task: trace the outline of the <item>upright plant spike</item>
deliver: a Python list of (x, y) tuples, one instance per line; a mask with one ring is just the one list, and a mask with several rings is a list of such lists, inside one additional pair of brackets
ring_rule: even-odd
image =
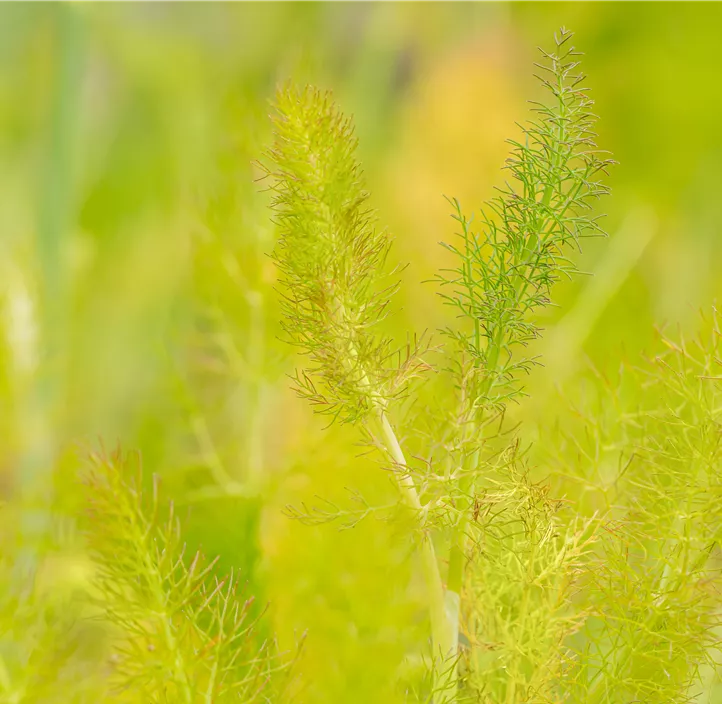
[(399, 284), (383, 273), (390, 244), (389, 236), (378, 228), (374, 212), (370, 209), (361, 171), (355, 157), (356, 142), (351, 121), (338, 112), (329, 95), (310, 87), (300, 92), (291, 87), (278, 92), (274, 121), (275, 143), (267, 156), (276, 168), (268, 171), (275, 196), (273, 205), (281, 236), (274, 257), (282, 275), (284, 324), (289, 340), (308, 357), (308, 366), (296, 375), (296, 389), (322, 412), (329, 413), (343, 421), (353, 422), (386, 405), (399, 391), (405, 379), (419, 369), (412, 362), (400, 372), (390, 367), (390, 340), (375, 334), (376, 327), (387, 313), (389, 301)]
[(465, 381), (472, 414), (502, 408), (506, 401), (520, 393), (519, 375), (535, 362), (519, 351), (540, 333), (532, 317), (537, 308), (548, 304), (551, 286), (563, 275), (571, 275), (577, 269), (566, 253), (584, 237), (604, 234), (596, 217), (589, 215), (591, 202), (609, 190), (598, 180), (612, 162), (595, 149), (593, 128), (596, 117), (589, 111), (593, 103), (582, 84), (585, 76), (577, 73), (579, 54), (569, 44), (572, 34), (563, 28), (555, 38), (556, 52), (542, 52), (545, 62), (537, 65), (542, 73), (539, 79), (553, 97), (549, 104), (533, 103), (536, 117), (522, 128), (523, 139), (508, 142), (514, 147), (505, 167), (512, 177), (482, 211), (479, 233), (472, 230), (472, 222), (463, 215), (459, 202), (453, 199), (454, 217), (461, 226), (460, 243), (443, 245), (457, 257), (457, 268), (439, 274), (444, 301), (458, 309), (462, 324), (445, 330), (454, 340), (469, 366), (456, 368), (472, 378)]
[(446, 447), (451, 465), (463, 469), (463, 475), (450, 490), (456, 495), (457, 522), (452, 531), (447, 582), (448, 592), (460, 596), (465, 582), (469, 518), (477, 488), (477, 476), (485, 475), (488, 469), (481, 459), (486, 443), (484, 424), (522, 392), (519, 378), (534, 362), (522, 349), (540, 333), (532, 315), (549, 301), (551, 287), (560, 277), (577, 271), (567, 252), (584, 237), (604, 234), (596, 217), (590, 215), (591, 202), (609, 191), (599, 180), (612, 162), (597, 151), (594, 143), (592, 103), (583, 86), (584, 75), (577, 73), (579, 55), (570, 44), (571, 33), (562, 28), (555, 38), (555, 52), (543, 53), (539, 79), (552, 97), (548, 104), (532, 102), (535, 118), (522, 128), (523, 139), (509, 141), (513, 149), (505, 167), (512, 177), (482, 209), (479, 230), (475, 232), (457, 200), (452, 200), (454, 218), (461, 227), (459, 244), (442, 244), (457, 257), (456, 268), (438, 274), (443, 300), (458, 311), (459, 322), (443, 331), (454, 343), (447, 352), (458, 395), (452, 424), (455, 428)]

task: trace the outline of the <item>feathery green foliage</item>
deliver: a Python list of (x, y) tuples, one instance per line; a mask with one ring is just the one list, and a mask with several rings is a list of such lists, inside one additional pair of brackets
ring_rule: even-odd
[(715, 667), (712, 654), (720, 647), (720, 530), (722, 514), (720, 474), (720, 331), (718, 314), (714, 310), (704, 321), (698, 338), (690, 340), (660, 337), (660, 352), (638, 367), (624, 365), (616, 382), (608, 378), (594, 384), (586, 401), (580, 400), (549, 448), (550, 459), (558, 468), (556, 482), (580, 484), (608, 512), (609, 522), (590, 571), (585, 591), (593, 616), (586, 625), (584, 659), (580, 659), (572, 690), (575, 699), (598, 703), (638, 699), (647, 702), (690, 702), (702, 669)]
[(383, 407), (397, 396), (410, 376), (418, 371), (419, 363), (412, 354), (398, 369), (391, 365), (391, 341), (375, 332), (388, 311), (389, 301), (397, 287), (383, 270), (391, 243), (386, 233), (378, 229), (376, 218), (367, 201), (361, 170), (354, 156), (356, 145), (351, 121), (338, 112), (330, 97), (311, 87), (299, 92), (290, 86), (278, 94), (274, 121), (275, 142), (267, 157), (278, 167), (267, 171), (274, 195), (273, 206), (280, 237), (274, 258), (282, 274), (284, 327), (290, 341), (309, 357), (309, 366), (296, 375), (296, 389), (320, 410), (346, 421), (354, 422)]
[(101, 630), (88, 621), (82, 590), (61, 567), (64, 557), (61, 546), (46, 542), (37, 573), (32, 577), (18, 574), (18, 553), (23, 541), (19, 534), (19, 521), (9, 505), (0, 507), (4, 527), (0, 533), (0, 701), (10, 704), (48, 703), (90, 704), (102, 700), (105, 693), (104, 675), (95, 651), (104, 649)]
[(250, 611), (252, 599), (241, 599), (237, 594), (238, 577), (232, 573), (223, 579), (213, 576), (213, 563), (204, 564), (201, 555), (186, 556), (172, 505), (166, 517), (159, 503), (156, 481), (149, 506), (145, 508), (139, 486), (139, 460), (137, 455), (123, 455), (119, 451), (112, 454), (95, 454), (89, 480), (92, 525), (89, 533), (90, 547), (97, 566), (98, 603), (108, 621), (120, 630), (114, 672), (121, 698), (126, 691), (132, 700), (155, 702), (252, 702), (277, 701), (278, 691), (273, 691), (273, 675), (288, 666), (274, 650), (273, 644), (261, 643), (255, 638), (256, 622)]
[(460, 245), (444, 244), (459, 259), (456, 269), (439, 275), (444, 301), (457, 309), (463, 324), (445, 330), (459, 345), (450, 356), (453, 364), (466, 359), (468, 367), (457, 370), (461, 376), (471, 375), (473, 381), (465, 380), (465, 394), (471, 407), (482, 412), (500, 407), (519, 392), (519, 375), (527, 371), (534, 360), (523, 356), (523, 347), (540, 334), (533, 316), (539, 307), (550, 304), (550, 288), (562, 275), (571, 276), (577, 269), (568, 252), (585, 237), (604, 234), (590, 210), (594, 200), (609, 191), (599, 180), (612, 162), (599, 154), (594, 143), (592, 101), (588, 96), (583, 74), (577, 73), (579, 55), (570, 44), (571, 34), (563, 29), (557, 37), (555, 53), (542, 52), (546, 63), (536, 64), (543, 73), (539, 80), (551, 95), (550, 104), (533, 102), (536, 118), (522, 128), (522, 139), (509, 141), (513, 148), (506, 167), (512, 178), (481, 212), (479, 231), (472, 229), (472, 220), (465, 217), (458, 201), (454, 200), (454, 218), (461, 225)]
[(595, 522), (570, 517), (562, 504), (549, 496), (548, 486), (531, 482), (527, 474), (519, 473), (505, 481), (495, 482), (476, 499), (475, 539), (469, 549), (469, 566), (465, 585), (462, 621), (473, 646), (468, 655), (468, 689), (483, 694), (485, 702), (554, 701), (555, 688), (565, 680), (574, 655), (567, 641), (583, 624), (585, 615), (574, 608), (572, 601), (595, 539)]

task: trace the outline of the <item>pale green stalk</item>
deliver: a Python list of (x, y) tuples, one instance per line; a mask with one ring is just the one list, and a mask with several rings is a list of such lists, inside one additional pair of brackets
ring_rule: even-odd
[(50, 106), (49, 137), (46, 147), (49, 158), (43, 164), (38, 213), (36, 249), (39, 269), (39, 314), (41, 350), (37, 372), (21, 404), (18, 422), (23, 440), (22, 455), (19, 462), (17, 478), (25, 508), (21, 520), (26, 543), (23, 547), (16, 566), (21, 580), (35, 572), (41, 543), (49, 530), (52, 484), (51, 473), (54, 465), (57, 441), (57, 415), (63, 393), (62, 377), (65, 349), (67, 288), (64, 257), (72, 223), (73, 197), (73, 152), (75, 140), (79, 91), (82, 79), (82, 24), (74, 7), (62, 4), (52, 8), (54, 16), (54, 40), (57, 44), (57, 64)]
[[(420, 547), (421, 564), (427, 591), (428, 607), (432, 633), (432, 659), (440, 658), (440, 668), (433, 667), (434, 679), (432, 689), (439, 694), (435, 699), (436, 704), (449, 704), (456, 699), (457, 673), (456, 664), (445, 670), (443, 665), (449, 657), (455, 657), (458, 646), (458, 595), (456, 599), (457, 605), (455, 610), (448, 610), (447, 597), (439, 568), (438, 561), (431, 536), (425, 530)], [(383, 446), (396, 467), (394, 474), (403, 502), (419, 519), (422, 515), (423, 508), (413, 479), (409, 473), (406, 459), (396, 434), (388, 418), (386, 402), (376, 394), (374, 394), (383, 440)], [(372, 386), (369, 379), (365, 373), (361, 379), (361, 386), (368, 389)], [(355, 346), (349, 345), (349, 356), (357, 358)], [(342, 304), (337, 305), (340, 315), (345, 316), (346, 312)]]
[[(456, 666), (445, 669), (444, 664), (449, 657), (455, 657), (458, 644), (458, 630), (447, 612), (447, 598), (439, 569), (438, 562), (431, 536), (425, 533), (420, 547), (422, 568), (426, 583), (429, 611), (432, 633), (433, 657), (441, 657), (440, 668), (434, 670), (435, 678), (433, 690), (439, 694), (434, 700), (440, 704), (454, 701), (457, 676)], [(379, 414), (386, 451), (394, 462), (398, 470), (395, 475), (404, 503), (418, 515), (422, 513), (422, 506), (412, 477), (408, 474), (405, 456), (386, 414), (382, 409)]]
[(265, 353), (265, 322), (264, 297), (258, 290), (250, 290), (246, 297), (250, 312), (250, 327), (248, 339), (248, 362), (251, 372), (250, 376), (249, 403), (251, 409), (249, 427), (246, 440), (247, 448), (247, 463), (248, 481), (253, 489), (260, 490), (263, 479), (264, 459), (264, 427), (265, 423), (263, 397), (265, 383), (261, 372)]

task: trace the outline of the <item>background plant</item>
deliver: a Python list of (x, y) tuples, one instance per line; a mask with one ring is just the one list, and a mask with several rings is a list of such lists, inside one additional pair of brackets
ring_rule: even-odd
[(275, 672), (289, 667), (271, 643), (257, 642), (258, 618), (252, 611), (253, 599), (237, 594), (241, 577), (231, 571), (226, 577), (213, 576), (214, 563), (205, 563), (200, 553), (186, 556), (178, 522), (171, 507), (167, 514), (159, 504), (156, 481), (151, 499), (146, 509), (138, 485), (139, 458), (118, 453), (92, 455), (92, 467), (88, 481), (91, 506), (90, 551), (97, 565), (98, 607), (119, 633), (110, 685), (132, 701), (172, 702), (262, 702), (282, 700), (282, 689), (276, 686)]

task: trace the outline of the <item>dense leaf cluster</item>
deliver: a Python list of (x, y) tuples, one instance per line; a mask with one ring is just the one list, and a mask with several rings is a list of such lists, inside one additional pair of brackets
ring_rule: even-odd
[(120, 630), (113, 677), (120, 691), (129, 691), (132, 702), (142, 695), (147, 702), (264, 702), (274, 695), (270, 690), (271, 673), (283, 666), (271, 644), (259, 646), (254, 634), (257, 618), (250, 609), (254, 599), (242, 599), (236, 594), (238, 579), (232, 573), (222, 580), (213, 575), (213, 562), (205, 564), (201, 555), (186, 556), (178, 524), (171, 507), (166, 516), (159, 502), (156, 481), (148, 506), (140, 490), (140, 466), (138, 455), (125, 455), (119, 452), (93, 455), (89, 477), (92, 527), (89, 533), (91, 550), (97, 566), (96, 585), (99, 591), (98, 604), (108, 621)]
[(274, 145), (267, 155), (272, 167), (267, 169), (280, 238), (274, 256), (280, 271), (283, 296), (284, 327), (289, 339), (309, 359), (308, 366), (296, 375), (296, 389), (322, 411), (346, 421), (356, 421), (398, 394), (405, 380), (422, 366), (412, 353), (404, 363), (394, 369), (390, 340), (376, 331), (388, 311), (390, 300), (398, 285), (384, 270), (391, 242), (386, 232), (379, 229), (374, 211), (370, 208), (361, 170), (355, 156), (356, 146), (352, 122), (338, 111), (329, 95), (309, 87), (300, 92), (290, 86), (277, 94)]

